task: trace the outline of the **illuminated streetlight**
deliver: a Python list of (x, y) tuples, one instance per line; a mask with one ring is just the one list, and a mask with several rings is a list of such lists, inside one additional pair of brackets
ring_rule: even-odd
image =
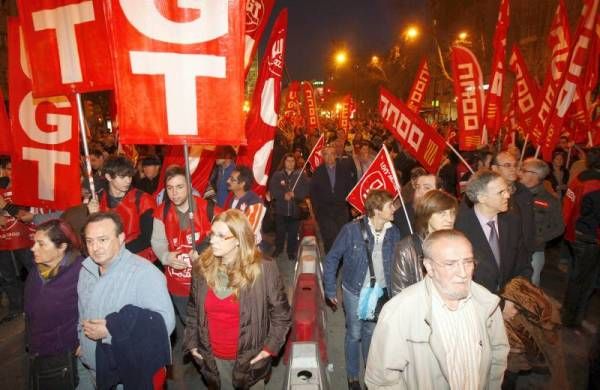
[(347, 55), (346, 51), (341, 50), (336, 53), (334, 58), (337, 65), (342, 65), (346, 63), (348, 59), (348, 55)]
[(461, 41), (465, 41), (468, 37), (468, 33), (465, 31), (463, 31), (458, 34), (458, 39)]
[(419, 35), (420, 33), (419, 29), (415, 26), (410, 26), (405, 30), (404, 35), (406, 40), (409, 41), (415, 40)]
[(377, 55), (373, 55), (371, 58), (371, 64), (375, 66), (379, 65), (380, 60), (378, 56)]

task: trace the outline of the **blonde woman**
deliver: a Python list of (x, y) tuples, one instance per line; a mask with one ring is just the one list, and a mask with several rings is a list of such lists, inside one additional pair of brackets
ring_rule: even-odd
[(211, 229), (210, 247), (196, 258), (192, 279), (192, 287), (187, 312), (184, 348), (190, 352), (199, 366), (202, 375), (211, 389), (264, 389), (264, 379), (270, 371), (271, 357), (277, 354), (284, 343), (291, 323), (290, 306), (275, 262), (265, 258), (257, 248), (253, 231), (244, 213), (234, 208), (220, 214), (214, 219)]

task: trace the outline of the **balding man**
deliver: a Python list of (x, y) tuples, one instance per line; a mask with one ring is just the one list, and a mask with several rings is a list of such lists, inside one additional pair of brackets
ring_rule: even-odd
[(404, 290), (385, 305), (380, 316), (373, 335), (365, 376), (365, 384), (371, 389), (500, 389), (507, 362), (509, 347), (499, 304), (499, 298), (472, 280), (475, 263), (473, 249), (468, 239), (461, 233), (455, 230), (441, 230), (430, 234), (423, 244), (424, 260), (427, 276), (421, 281)]

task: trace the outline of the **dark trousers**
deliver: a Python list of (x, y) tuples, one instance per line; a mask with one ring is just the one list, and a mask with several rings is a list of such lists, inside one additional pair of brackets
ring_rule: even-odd
[(0, 251), (0, 289), (6, 293), (9, 301), (9, 312), (23, 312), (23, 284), (21, 276), (24, 267), (29, 271), (34, 267), (33, 258), (30, 248), (11, 251)]
[(293, 217), (276, 214), (275, 219), (276, 236), (275, 239), (275, 252), (279, 253), (283, 251), (284, 244), (287, 235), (287, 250), (288, 258), (295, 258), (296, 256), (298, 244), (298, 232), (300, 220)]
[(338, 213), (334, 213), (327, 215), (317, 215), (317, 220), (324, 247), (326, 254), (330, 250), (339, 232), (344, 225), (349, 221), (349, 217), (347, 209), (338, 211)]
[(600, 246), (592, 239), (587, 239), (577, 234), (576, 239), (572, 244), (573, 253), (574, 255), (573, 264), (569, 272), (569, 278), (563, 304), (562, 315), (562, 319), (563, 325), (570, 326), (579, 326), (582, 322), (591, 297), (593, 293), (600, 268)]

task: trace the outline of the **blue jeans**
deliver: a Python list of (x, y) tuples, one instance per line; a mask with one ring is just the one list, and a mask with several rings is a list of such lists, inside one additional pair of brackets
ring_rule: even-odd
[(531, 277), (532, 282), (535, 286), (540, 287), (540, 280), (541, 272), (544, 266), (545, 262), (545, 253), (542, 249), (542, 251), (537, 251), (533, 253), (531, 263), (533, 270), (532, 279)]
[(363, 321), (358, 318), (357, 311), (359, 297), (342, 288), (343, 294), (343, 302), (345, 314), (346, 335), (345, 336), (345, 355), (347, 375), (348, 379), (359, 380), (360, 370), (361, 351), (363, 360), (363, 368), (366, 363), (372, 336), (376, 323), (369, 321)]

